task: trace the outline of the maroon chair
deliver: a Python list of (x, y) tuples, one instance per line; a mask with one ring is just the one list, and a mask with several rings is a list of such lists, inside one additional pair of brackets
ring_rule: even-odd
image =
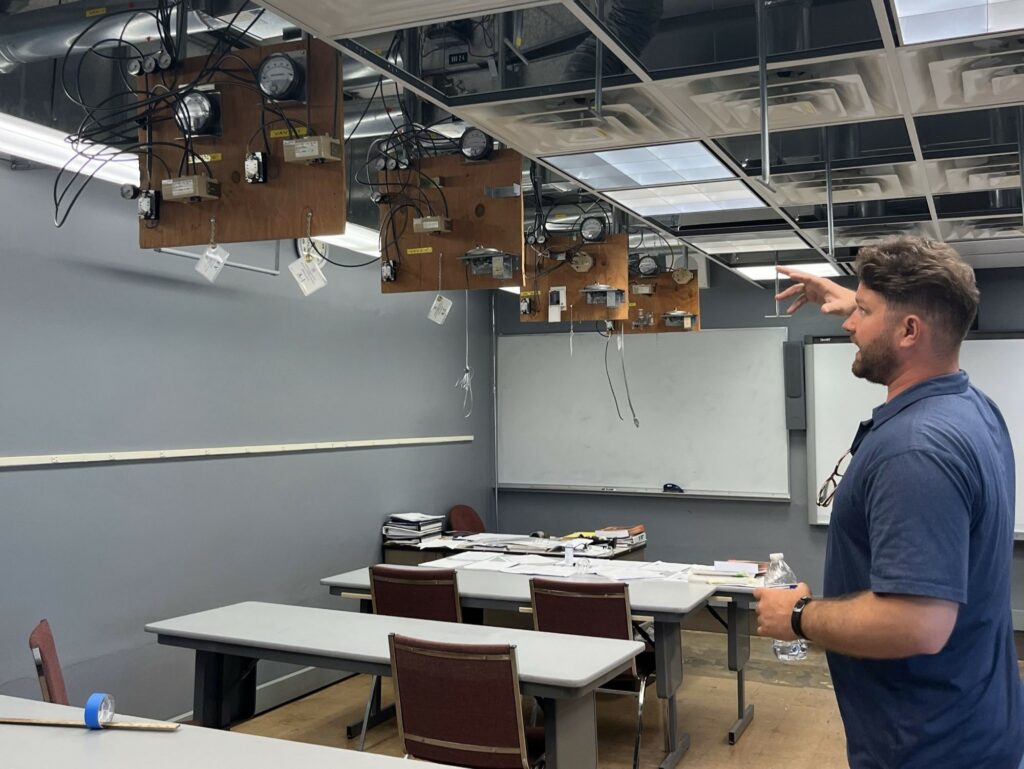
[(452, 644), (422, 640), (391, 634), (389, 640), (400, 741), (407, 756), (430, 761), (476, 769), (530, 769), (542, 763), (544, 756), (544, 730), (540, 727), (525, 727), (523, 719), (515, 647), (505, 644)]
[(448, 527), (450, 530), (475, 533), (481, 533), (485, 531), (485, 527), (483, 521), (473, 508), (465, 505), (456, 505), (450, 509), (448, 516)]
[[(535, 629), (540, 631), (626, 640), (634, 640), (627, 584), (618, 582), (596, 582), (533, 578), (531, 582), (531, 600)], [(655, 657), (653, 648), (647, 648), (635, 657), (630, 669), (603, 685), (599, 690), (619, 694), (630, 694), (637, 697), (636, 729), (633, 758), (633, 769), (638, 769), (642, 729), (642, 719), (646, 686), (655, 680)]]
[[(370, 583), (372, 604), (374, 613), (383, 615), (451, 622), (461, 622), (462, 618), (455, 570), (424, 567), (413, 567), (379, 564), (370, 567)], [(380, 678), (373, 676), (361, 731), (358, 749), (363, 750), (373, 701), (379, 698)]]
[(47, 619), (42, 619), (31, 633), (29, 639), (29, 647), (33, 655), (43, 701), (63, 705), (69, 705), (68, 696), (51, 629)]

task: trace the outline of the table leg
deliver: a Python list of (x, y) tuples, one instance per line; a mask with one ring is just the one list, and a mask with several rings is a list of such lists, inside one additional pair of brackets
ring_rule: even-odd
[[(390, 720), (395, 717), (395, 708), (394, 704), (385, 707), (381, 707), (381, 678), (375, 676), (372, 691), (370, 697), (370, 706), (368, 711), (367, 730)], [(362, 733), (362, 718), (345, 726), (347, 739), (353, 739)]]
[(728, 669), (736, 672), (737, 686), (737, 720), (730, 729), (728, 735), (729, 744), (735, 744), (753, 719), (754, 707), (745, 703), (745, 677), (744, 668), (750, 657), (749, 610), (750, 598), (746, 596), (731, 598), (727, 608), (728, 629)]
[(597, 734), (595, 693), (571, 699), (538, 699), (544, 715), (546, 769), (597, 769)]
[(683, 665), (680, 626), (678, 622), (655, 621), (655, 627), (656, 692), (659, 698), (665, 701), (666, 726), (665, 730), (667, 755), (660, 765), (660, 769), (672, 769), (689, 749), (690, 739), (689, 734), (678, 734), (678, 719), (676, 693), (681, 685), (683, 676)]
[(203, 651), (196, 651), (194, 689), (194, 719), (204, 726), (225, 729), (233, 724), (252, 717), (255, 711), (256, 677), (256, 659)]

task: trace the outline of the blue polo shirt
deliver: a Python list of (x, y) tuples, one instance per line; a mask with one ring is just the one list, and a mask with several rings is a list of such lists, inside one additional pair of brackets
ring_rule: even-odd
[(866, 591), (937, 598), (960, 604), (952, 636), (941, 653), (896, 660), (863, 660), (829, 652), (828, 660), (847, 736), (849, 762), (853, 769), (1016, 769), (1024, 753), (1024, 696), (1013, 642), (1010, 589), (1015, 493), (1014, 459), (1007, 427), (997, 407), (960, 372), (920, 382), (874, 410), (872, 419), (862, 423), (852, 446), (853, 456), (835, 495), (827, 545), (824, 597), (834, 597)]

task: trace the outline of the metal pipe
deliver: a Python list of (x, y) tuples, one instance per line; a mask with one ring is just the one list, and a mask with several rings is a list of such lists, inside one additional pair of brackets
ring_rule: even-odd
[[(595, 54), (595, 88), (594, 113), (598, 119), (602, 119), (603, 99), (603, 70), (604, 46), (600, 39), (596, 39)], [(603, 0), (597, 0), (597, 8), (598, 22), (603, 21), (603, 16), (604, 4)]]
[(825, 162), (826, 188), (828, 254), (829, 260), (835, 262), (835, 242), (833, 196), (832, 162), (831, 153), (831, 135), (830, 126), (822, 128), (824, 141), (823, 140)]
[(1019, 106), (1017, 114), (1018, 161), (1018, 173), (1020, 182), (1020, 186), (1022, 213), (1022, 218), (1024, 218), (1024, 106)]
[[(275, 244), (275, 265), (274, 269), (264, 268), (246, 264), (228, 261), (223, 266), (267, 275), (276, 276), (280, 274), (280, 239)], [(171, 248), (154, 248), (153, 251), (159, 253), (164, 253), (197, 261), (202, 257), (200, 255), (179, 249)]]
[(761, 128), (762, 170), (761, 179), (765, 185), (770, 185), (771, 181), (770, 164), (769, 132), (767, 89), (767, 15), (766, 10), (767, 0), (755, 0), (758, 56)]

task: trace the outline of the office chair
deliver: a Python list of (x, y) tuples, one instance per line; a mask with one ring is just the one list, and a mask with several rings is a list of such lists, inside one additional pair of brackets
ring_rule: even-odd
[(456, 505), (450, 509), (449, 513), (448, 526), (450, 530), (475, 533), (481, 533), (485, 531), (485, 527), (483, 521), (473, 508), (465, 505)]
[(515, 647), (505, 644), (452, 644), (422, 640), (390, 634), (389, 643), (400, 740), (408, 757), (476, 769), (530, 769), (544, 764), (544, 729), (524, 726)]
[(51, 629), (47, 619), (42, 619), (29, 635), (29, 647), (33, 655), (43, 701), (56, 704), (69, 705), (68, 696)]
[[(628, 640), (634, 640), (627, 584), (615, 582), (584, 582), (565, 580), (533, 578), (531, 582), (531, 600), (535, 629), (539, 631)], [(619, 694), (630, 694), (637, 697), (636, 729), (633, 756), (633, 769), (638, 769), (642, 729), (642, 719), (646, 686), (655, 680), (655, 652), (651, 648), (638, 653), (630, 668), (597, 690)]]
[[(461, 623), (462, 619), (455, 569), (423, 568), (379, 564), (370, 567), (370, 584), (373, 609), (375, 614)], [(363, 751), (371, 707), (375, 698), (379, 698), (380, 676), (373, 676), (360, 735), (358, 750)]]

